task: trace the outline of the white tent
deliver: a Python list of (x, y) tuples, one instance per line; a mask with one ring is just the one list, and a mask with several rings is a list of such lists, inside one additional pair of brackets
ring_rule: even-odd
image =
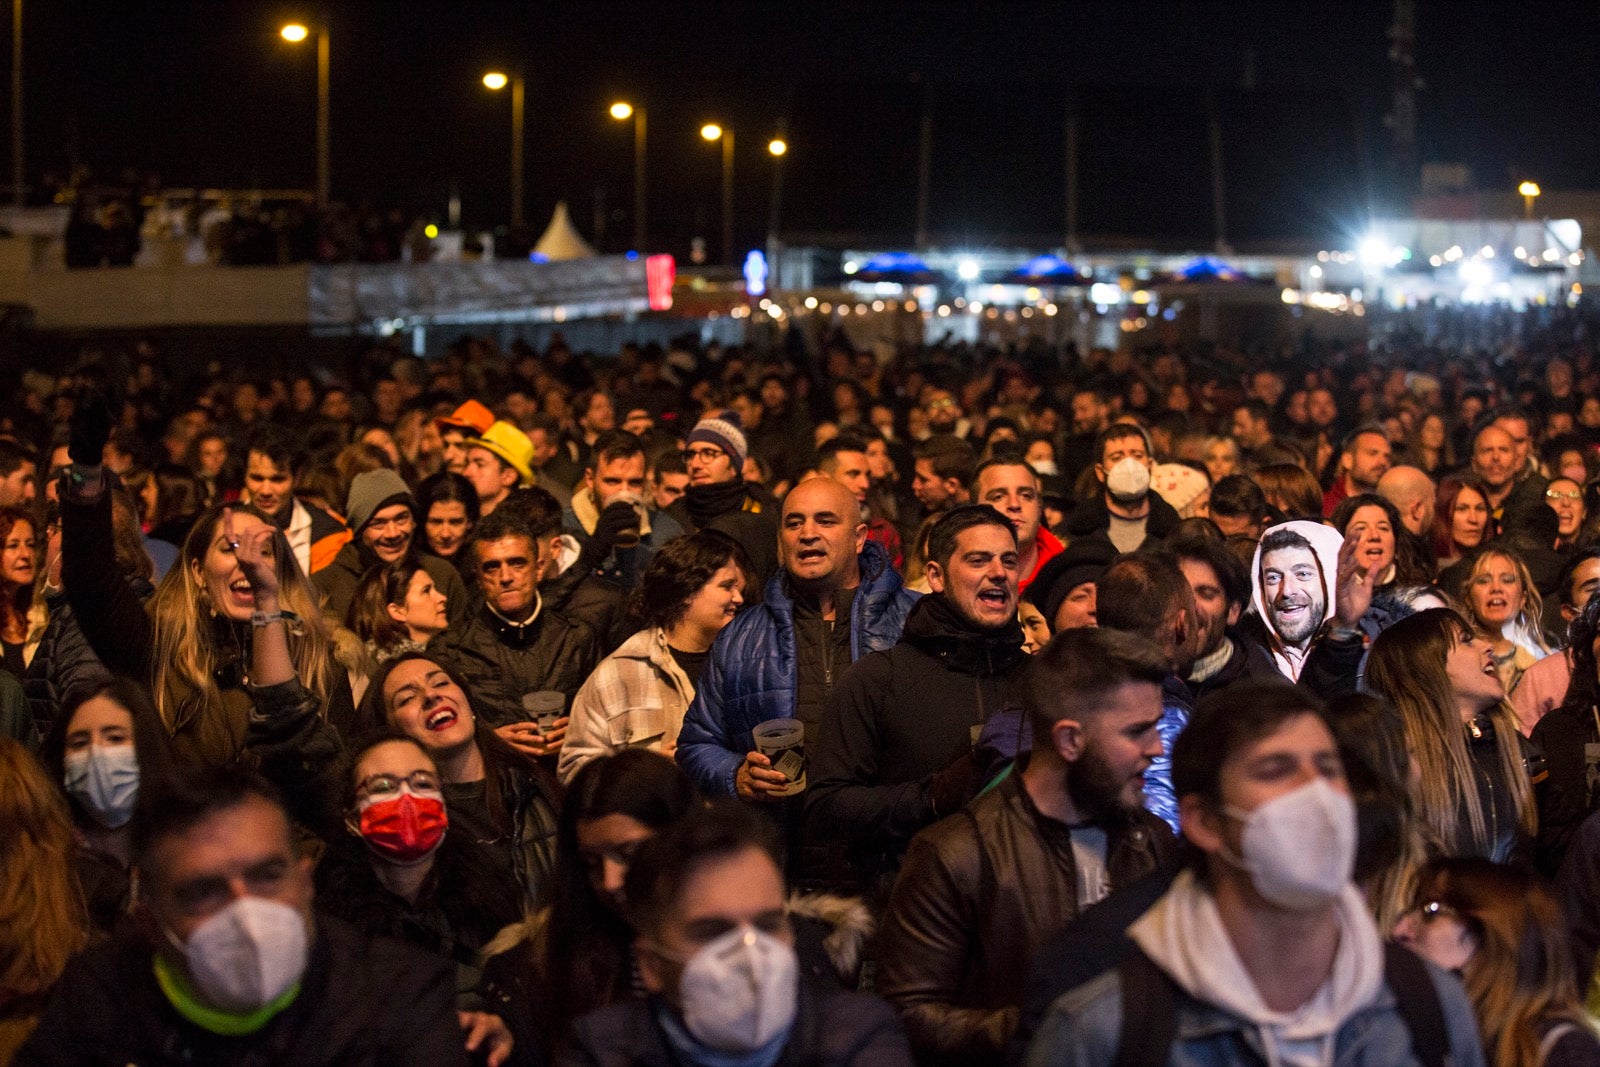
[(595, 251), (580, 235), (570, 219), (566, 202), (562, 201), (557, 203), (548, 226), (536, 244), (534, 251), (552, 261), (558, 261), (594, 257)]

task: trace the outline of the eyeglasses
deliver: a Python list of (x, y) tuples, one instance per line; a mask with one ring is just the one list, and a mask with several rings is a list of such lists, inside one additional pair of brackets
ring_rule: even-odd
[(699, 461), (708, 464), (712, 463), (727, 454), (722, 449), (711, 448), (691, 449), (684, 450), (681, 454), (682, 459), (687, 463)]
[(1582, 491), (1560, 492), (1553, 490), (1546, 490), (1545, 495), (1546, 499), (1551, 500), (1580, 501), (1582, 498)]
[(400, 792), (402, 785), (409, 785), (413, 794), (426, 792), (437, 793), (441, 790), (439, 778), (434, 772), (419, 770), (403, 777), (390, 774), (374, 774), (363, 780), (358, 787), (357, 794), (372, 798), (385, 798), (393, 796)]

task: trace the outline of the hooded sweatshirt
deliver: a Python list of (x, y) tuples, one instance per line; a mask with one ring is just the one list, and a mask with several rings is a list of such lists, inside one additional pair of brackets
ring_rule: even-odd
[[(1334, 616), (1336, 608), (1336, 592), (1339, 552), (1344, 540), (1337, 530), (1321, 523), (1307, 520), (1294, 520), (1270, 527), (1263, 533), (1262, 544), (1275, 532), (1286, 530), (1294, 532), (1309, 542), (1320, 566), (1324, 600), (1323, 618), (1318, 622), (1319, 628)], [(1297, 681), (1312, 643), (1300, 649), (1286, 645), (1277, 633), (1263, 593), (1262, 552), (1259, 542), (1251, 565), (1252, 609), (1262, 620), (1268, 638), (1269, 650), (1280, 671), (1291, 680)]]
[(1332, 1067), (1338, 1030), (1357, 1012), (1373, 1003), (1384, 987), (1384, 955), (1381, 939), (1358, 890), (1347, 885), (1336, 902), (1339, 937), (1331, 971), (1318, 991), (1305, 1003), (1291, 1012), (1279, 1012), (1268, 1007), (1242, 962), (1224, 926), (1213, 896), (1189, 869), (1177, 876), (1169, 890), (1127, 932), (1145, 953), (1189, 997), (1234, 1016), (1256, 1028), (1270, 1067)]

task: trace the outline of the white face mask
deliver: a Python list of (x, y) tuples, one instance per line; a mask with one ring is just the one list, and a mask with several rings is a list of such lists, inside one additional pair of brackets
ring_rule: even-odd
[(679, 990), (685, 1027), (696, 1040), (724, 1052), (748, 1052), (763, 1048), (791, 1026), (797, 1013), (798, 963), (794, 950), (773, 936), (749, 926), (740, 926), (709, 942), (690, 957), (680, 979)]
[(1224, 812), (1244, 824), (1241, 859), (1224, 854), (1225, 859), (1249, 873), (1257, 892), (1268, 901), (1286, 909), (1307, 910), (1327, 904), (1337, 898), (1352, 877), (1357, 843), (1357, 824), (1353, 800), (1320, 777), (1301, 787), (1265, 803), (1248, 813), (1225, 807)]
[(307, 965), (307, 929), (302, 915), (287, 904), (255, 896), (243, 896), (231, 902), (199, 926), (184, 943), (168, 930), (167, 939), (183, 954), (191, 980), (200, 996), (211, 1006), (231, 1013), (254, 1012), (279, 998), (300, 980)]
[(1029, 463), (1038, 475), (1047, 477), (1059, 475), (1059, 469), (1055, 460), (1039, 460)]
[(1135, 500), (1144, 497), (1149, 489), (1151, 477), (1150, 470), (1143, 462), (1130, 456), (1120, 460), (1107, 471), (1106, 484), (1108, 490), (1114, 498)]
[(111, 830), (127, 825), (132, 816), (140, 782), (140, 771), (135, 748), (132, 744), (102, 746), (94, 744), (83, 750), (67, 753), (64, 757), (64, 784), (68, 793), (79, 801), (98, 822)]

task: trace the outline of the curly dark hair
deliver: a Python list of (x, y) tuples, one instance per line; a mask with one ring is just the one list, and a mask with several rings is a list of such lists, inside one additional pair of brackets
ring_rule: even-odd
[(725, 565), (732, 563), (744, 574), (747, 595), (755, 570), (741, 545), (720, 531), (707, 529), (670, 540), (652, 557), (628, 603), (628, 620), (635, 631), (657, 627), (669, 628), (683, 618), (692, 599)]

